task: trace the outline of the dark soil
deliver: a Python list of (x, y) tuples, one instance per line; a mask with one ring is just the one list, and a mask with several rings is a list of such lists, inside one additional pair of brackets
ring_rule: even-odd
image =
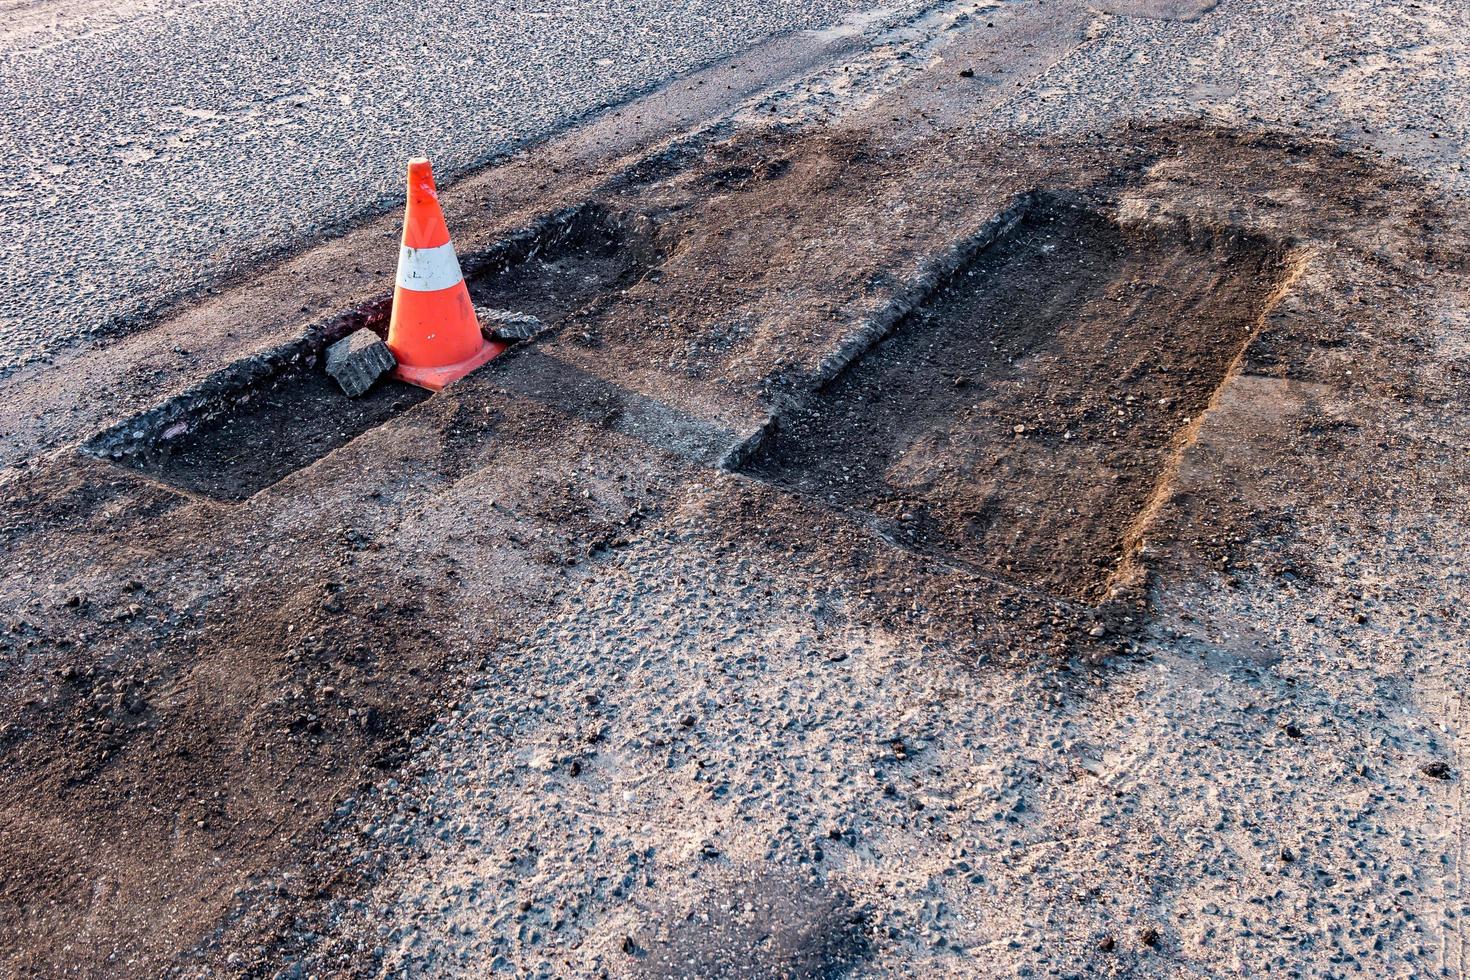
[(642, 980), (677, 980), (689, 977), (723, 977), (732, 980), (756, 980), (777, 976), (801, 980), (824, 980), (845, 976), (871, 954), (863, 915), (843, 892), (815, 887), (790, 875), (778, 874), (751, 880), (723, 880), (711, 883), (710, 892), (696, 907), (682, 910), (669, 909), (649, 923), (644, 933), (626, 938), (625, 948), (634, 958), (628, 976)]
[(578, 233), (519, 263), (466, 277), (472, 300), (480, 307), (508, 309), (533, 314), (550, 326), (594, 303), (605, 301), (610, 293), (647, 274), (659, 261), (659, 252), (651, 238), (653, 224), (640, 216), (617, 217), (600, 210)]
[[(259, 381), (240, 369), (238, 384), (222, 384), (209, 400), (190, 408), (191, 425), (173, 428), (137, 422), (147, 442), (132, 440), (120, 461), (175, 487), (225, 501), (241, 501), (329, 454), (429, 397), (426, 390), (385, 378), (359, 399), (347, 398), (322, 369), (319, 349), (305, 365), (293, 363)], [(648, 236), (652, 224), (646, 219), (621, 221), (594, 207), (545, 247), (511, 263), (489, 262), (488, 267), (466, 278), (475, 305), (531, 313), (551, 327), (585, 308), (602, 302), (618, 288), (650, 272), (659, 256)], [(93, 441), (95, 453), (107, 459), (114, 442), (103, 435)], [(379, 317), (368, 320), (369, 326), (384, 335), (387, 324)]]
[(360, 398), (347, 398), (333, 380), (317, 370), (302, 370), (285, 377), (273, 388), (257, 393), (249, 402), (203, 433), (181, 439), (176, 446), (162, 444), (152, 453), (137, 458), (137, 468), (173, 486), (223, 500), (240, 501), (334, 451), (365, 432), (429, 397), (429, 391), (384, 378)]
[(977, 570), (1074, 599), (1099, 599), (1123, 554), (1128, 530), (1153, 494), (1181, 435), (1206, 407), (1235, 357), (1249, 340), (1281, 278), (1280, 252), (1246, 237), (1123, 228), (1076, 202), (1053, 196), (1036, 205), (1008, 238), (984, 252), (882, 342), (806, 403), (783, 414), (745, 471), (838, 506), (868, 513), (888, 540)]

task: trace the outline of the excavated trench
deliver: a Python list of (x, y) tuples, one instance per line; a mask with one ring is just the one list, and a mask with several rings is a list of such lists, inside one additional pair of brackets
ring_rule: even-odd
[[(88, 454), (139, 470), (172, 487), (224, 501), (240, 502), (324, 457), (431, 397), (426, 390), (384, 379), (363, 397), (349, 400), (323, 371), (324, 351), (334, 341), (363, 326), (386, 336), (392, 296), (385, 296), (311, 326), (296, 340), (233, 364), (193, 388), (96, 436), (83, 447)], [(552, 216), (482, 253), (462, 257), (467, 284), (476, 306), (509, 309), (535, 314), (548, 326), (603, 299), (621, 285), (643, 276), (659, 262), (649, 221), (615, 214), (597, 204), (586, 204)]]
[(1076, 198), (1037, 194), (1012, 230), (951, 274), (912, 313), (827, 383), (781, 412), (737, 466), (741, 471), (859, 516), (892, 543), (1030, 588), (1085, 602), (1100, 600), (1125, 553), (1130, 531), (1155, 493), (1172, 457), (1248, 343), (1283, 279), (1283, 253), (1264, 240), (1203, 229), (1121, 225)]
[[(1178, 226), (1122, 225), (1076, 194), (1028, 194), (888, 329), (840, 359), (843, 365), (780, 408), (759, 438), (738, 450), (733, 469), (852, 514), (893, 544), (1016, 584), (1087, 603), (1102, 599), (1128, 548), (1131, 531), (1157, 491), (1171, 459), (1253, 335), (1283, 276), (1283, 252), (1267, 241), (1232, 232)], [(427, 399), (426, 391), (387, 381), (361, 399), (346, 399), (320, 368), (324, 346), (360, 325), (385, 332), (389, 296), (310, 328), (295, 342), (237, 363), (196, 388), (101, 434), (85, 447), (93, 455), (135, 468), (171, 486), (224, 501), (242, 501)], [(547, 219), (464, 263), (476, 305), (526, 310), (553, 326), (574, 312), (616, 302), (620, 288), (658, 268), (657, 232), (644, 217), (630, 219), (590, 203)]]

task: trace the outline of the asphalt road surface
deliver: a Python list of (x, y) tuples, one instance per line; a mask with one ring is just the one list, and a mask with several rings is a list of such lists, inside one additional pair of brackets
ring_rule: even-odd
[(398, 203), (404, 159), (423, 152), (433, 156), (441, 180), (702, 63), (726, 57), (771, 34), (826, 25), (870, 4), (862, 0), (475, 0), (386, 3), (381, 0), (183, 3), (70, 0), (0, 1), (4, 80), (0, 87), (0, 223), (5, 277), (0, 289), (0, 374), (265, 258), (291, 251), (360, 216)]

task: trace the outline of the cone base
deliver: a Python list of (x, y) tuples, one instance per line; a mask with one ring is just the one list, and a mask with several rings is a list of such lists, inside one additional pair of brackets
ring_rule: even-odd
[(509, 345), (498, 341), (485, 341), (475, 354), (457, 363), (439, 367), (428, 367), (399, 364), (392, 373), (393, 378), (436, 392), (478, 368), (504, 351)]

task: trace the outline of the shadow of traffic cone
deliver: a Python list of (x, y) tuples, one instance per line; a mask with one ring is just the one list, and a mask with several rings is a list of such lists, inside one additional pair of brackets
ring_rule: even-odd
[(484, 339), (440, 207), (429, 160), (417, 157), (409, 162), (406, 215), (387, 343), (398, 363), (393, 376), (436, 392), (501, 353), (508, 345)]

